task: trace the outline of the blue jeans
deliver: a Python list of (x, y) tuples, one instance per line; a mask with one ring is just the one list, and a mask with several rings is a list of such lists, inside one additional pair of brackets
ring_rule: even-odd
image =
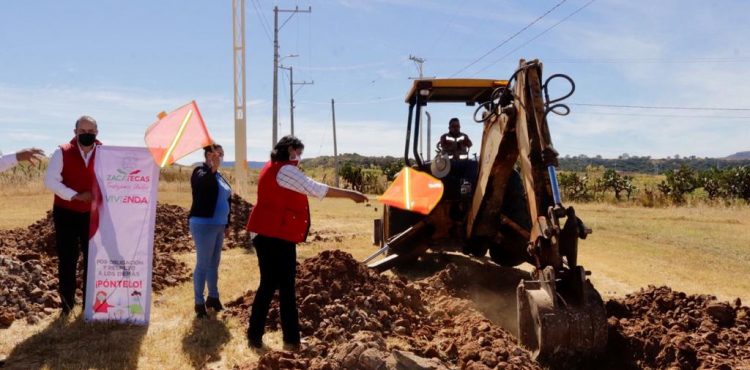
[(205, 304), (204, 296), (203, 296), (206, 285), (208, 286), (208, 297), (219, 298), (218, 283), (218, 270), (226, 225), (214, 225), (194, 223), (190, 222), (190, 231), (196, 246), (196, 264), (193, 277), (194, 282), (195, 304)]

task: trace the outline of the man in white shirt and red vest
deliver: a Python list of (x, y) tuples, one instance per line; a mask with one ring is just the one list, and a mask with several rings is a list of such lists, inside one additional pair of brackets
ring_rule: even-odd
[(102, 144), (95, 138), (98, 132), (96, 120), (89, 116), (82, 116), (76, 122), (74, 132), (76, 136), (68, 143), (61, 145), (52, 155), (44, 181), (46, 187), (54, 193), (53, 217), (56, 234), (56, 246), (59, 260), (58, 267), (59, 291), (62, 302), (62, 314), (67, 315), (75, 305), (77, 267), (79, 256), (83, 252), (83, 288), (84, 296), (83, 303), (85, 308), (85, 300), (88, 254), (89, 228), (93, 184), (95, 180), (94, 173), (94, 166), (97, 146)]
[(275, 291), (279, 289), (280, 315), (285, 349), (295, 350), (300, 349), (301, 341), (295, 292), (296, 258), (296, 244), (305, 241), (310, 227), (310, 217), (308, 195), (321, 199), (328, 197), (347, 198), (359, 203), (369, 200), (360, 192), (333, 187), (319, 183), (304, 175), (298, 167), (304, 147), (303, 143), (294, 136), (284, 136), (273, 148), (270, 159), (259, 173), (257, 204), (252, 209), (246, 229), (257, 234), (253, 241), (257, 253), (261, 279), (253, 302), (247, 335), (249, 347), (259, 348), (263, 346), (262, 338), (269, 307)]
[(0, 155), (0, 173), (11, 168), (19, 162), (23, 161), (27, 161), (33, 164), (39, 163), (44, 155), (43, 150), (36, 148), (31, 148), (27, 149), (24, 149), (17, 152), (5, 155)]

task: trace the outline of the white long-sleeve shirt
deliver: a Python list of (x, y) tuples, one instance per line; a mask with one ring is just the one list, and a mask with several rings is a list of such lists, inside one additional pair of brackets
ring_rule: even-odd
[(6, 171), (7, 170), (11, 168), (17, 164), (17, 157), (15, 153), (10, 153), (12, 154), (2, 155), (0, 157), (0, 172)]
[[(47, 188), (64, 200), (71, 200), (78, 192), (66, 186), (63, 182), (62, 172), (63, 168), (63, 162), (62, 151), (58, 148), (53, 154), (50, 160), (48, 168), (44, 179), (44, 183)], [(93, 150), (86, 154), (79, 148), (79, 152), (88, 168), (90, 159), (96, 149), (96, 145)]]
[(283, 165), (279, 171), (276, 178), (278, 185), (287, 189), (306, 195), (315, 197), (322, 200), (327, 194), (329, 187), (306, 176), (297, 166), (291, 165)]

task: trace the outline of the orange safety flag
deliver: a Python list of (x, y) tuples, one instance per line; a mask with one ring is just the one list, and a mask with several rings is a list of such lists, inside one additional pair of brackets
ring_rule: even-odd
[(402, 209), (426, 215), (429, 214), (438, 203), (442, 197), (444, 189), (443, 184), (440, 180), (426, 173), (415, 170), (409, 167), (404, 167), (400, 172), (386, 192), (378, 198), (381, 203)]
[(146, 131), (144, 140), (156, 163), (162, 168), (191, 153), (208, 145), (213, 142), (206, 128), (205, 124), (195, 101), (192, 101), (168, 114), (163, 112), (158, 115), (159, 120), (152, 124)]

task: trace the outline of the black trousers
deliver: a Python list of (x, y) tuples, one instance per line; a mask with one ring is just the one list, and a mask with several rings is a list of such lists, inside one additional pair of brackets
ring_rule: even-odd
[(80, 213), (56, 206), (52, 208), (56, 235), (56, 246), (59, 260), (58, 265), (59, 292), (64, 310), (71, 310), (75, 304), (75, 296), (77, 284), (76, 278), (77, 266), (80, 253), (83, 253), (83, 304), (85, 308), (85, 299), (87, 272), (90, 212)]
[(280, 309), (280, 316), (284, 342), (290, 344), (296, 344), (300, 342), (300, 335), (298, 313), (296, 302), (295, 284), (296, 268), (296, 244), (284, 240), (257, 235), (253, 240), (258, 258), (260, 273), (260, 284), (256, 292), (251, 311), (248, 334), (251, 339), (260, 341), (264, 333), (269, 307), (275, 291), (279, 289)]

